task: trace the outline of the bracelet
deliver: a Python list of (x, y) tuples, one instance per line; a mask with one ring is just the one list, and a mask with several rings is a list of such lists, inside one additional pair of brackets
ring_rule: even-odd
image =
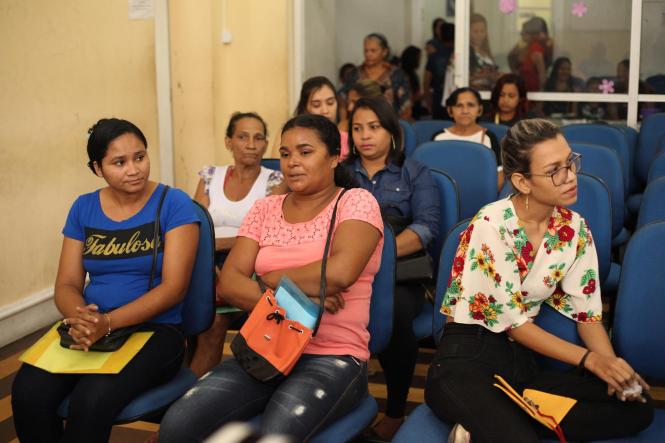
[(584, 371), (585, 369), (585, 363), (589, 355), (592, 351), (589, 349), (588, 348), (586, 352), (583, 356), (577, 366), (579, 371)]
[(111, 333), (111, 321), (110, 316), (106, 313), (104, 313), (104, 315), (107, 321), (108, 326), (107, 333), (104, 335), (108, 337)]

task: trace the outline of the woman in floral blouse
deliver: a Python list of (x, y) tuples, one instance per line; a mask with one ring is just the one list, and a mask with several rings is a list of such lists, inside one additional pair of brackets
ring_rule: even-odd
[[(481, 208), (461, 237), (441, 311), (449, 317), (438, 350), (428, 374), (425, 399), (437, 416), (445, 421), (458, 423), (452, 434), (462, 442), (471, 435), (474, 442), (537, 442), (542, 437), (555, 438), (554, 432), (534, 421), (495, 386), (494, 374), (500, 375), (519, 392), (528, 388), (574, 398), (578, 401), (560, 423), (566, 437), (573, 440), (590, 440), (616, 438), (635, 434), (649, 425), (653, 412), (648, 386), (626, 361), (616, 356), (601, 321), (601, 303), (596, 252), (589, 227), (580, 215), (566, 208), (577, 200), (577, 172), (580, 167), (580, 155), (572, 151), (556, 126), (543, 119), (523, 120), (513, 126), (501, 144), (505, 177), (511, 180), (515, 194)], [(544, 302), (577, 323), (577, 329), (585, 348), (559, 338), (532, 323)], [(578, 373), (546, 373), (538, 369), (533, 357), (535, 352), (579, 367)], [(635, 384), (642, 387), (642, 393), (631, 394), (625, 391)]]

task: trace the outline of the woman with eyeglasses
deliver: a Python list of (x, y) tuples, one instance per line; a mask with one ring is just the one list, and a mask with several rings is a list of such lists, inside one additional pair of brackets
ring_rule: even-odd
[[(522, 120), (511, 128), (502, 143), (504, 172), (515, 194), (481, 208), (461, 237), (440, 311), (448, 317), (438, 349), (428, 373), (425, 400), (440, 419), (456, 424), (449, 441), (468, 441), (469, 435), (474, 442), (538, 442), (542, 438), (556, 438), (555, 433), (531, 418), (495, 385), (495, 375), (501, 376), (519, 393), (528, 388), (575, 399), (575, 403), (560, 423), (565, 438), (576, 441), (602, 440), (630, 436), (647, 427), (653, 418), (653, 408), (648, 386), (627, 362), (616, 355), (601, 321), (602, 308), (596, 251), (589, 227), (580, 215), (566, 208), (577, 200), (577, 173), (581, 167), (580, 155), (572, 152), (557, 126), (542, 119)], [(571, 343), (547, 332), (534, 323), (544, 302), (575, 323), (583, 345)], [(578, 367), (578, 372), (545, 373), (533, 359), (536, 353)]]

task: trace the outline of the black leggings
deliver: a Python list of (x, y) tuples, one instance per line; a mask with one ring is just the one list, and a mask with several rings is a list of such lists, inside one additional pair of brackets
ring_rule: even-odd
[(400, 418), (404, 416), (408, 394), (418, 356), (418, 343), (413, 330), (413, 320), (422, 310), (424, 299), (424, 287), (419, 284), (396, 284), (395, 289), (393, 323), (393, 328), (390, 342), (387, 348), (379, 354), (379, 360), (385, 376), (387, 391), (387, 403), (386, 416), (393, 418)]
[[(134, 398), (143, 392), (167, 381), (177, 373), (182, 363), (184, 352), (184, 340), (182, 334), (177, 328), (167, 325), (146, 325), (146, 330), (155, 330), (154, 335), (119, 374), (98, 374), (84, 375), (54, 374), (24, 363), (16, 375), (12, 389), (12, 401), (13, 415), (17, 436), (22, 443), (41, 442), (107, 442), (115, 419), (123, 408)], [(63, 420), (56, 414), (59, 404), (70, 395), (67, 425), (63, 429)]]
[(646, 428), (653, 419), (653, 405), (649, 396), (646, 404), (635, 402), (621, 402), (615, 397), (608, 397), (606, 383), (591, 374), (580, 375), (574, 372), (561, 373), (540, 371), (537, 367), (531, 350), (510, 339), (506, 333), (493, 333), (482, 326), (450, 323), (445, 326), (443, 337), (429, 371), (425, 395), (426, 402), (439, 418), (450, 423), (461, 423), (470, 433), (473, 442), (539, 442), (541, 438), (556, 439), (555, 433), (532, 419), (514, 403), (504, 393), (494, 386), (494, 374), (500, 375), (520, 393), (525, 387), (577, 399), (577, 402), (562, 421), (561, 426), (567, 439), (576, 441), (601, 440), (631, 436)]

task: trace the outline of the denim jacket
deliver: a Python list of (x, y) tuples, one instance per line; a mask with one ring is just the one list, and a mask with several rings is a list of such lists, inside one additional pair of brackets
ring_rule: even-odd
[(372, 193), (384, 213), (391, 212), (395, 215), (411, 216), (412, 221), (408, 228), (417, 234), (425, 248), (432, 245), (439, 234), (440, 207), (437, 187), (428, 168), (415, 160), (407, 158), (401, 167), (391, 162), (383, 169), (379, 171), (370, 179), (360, 160), (356, 159), (351, 172), (360, 186)]

